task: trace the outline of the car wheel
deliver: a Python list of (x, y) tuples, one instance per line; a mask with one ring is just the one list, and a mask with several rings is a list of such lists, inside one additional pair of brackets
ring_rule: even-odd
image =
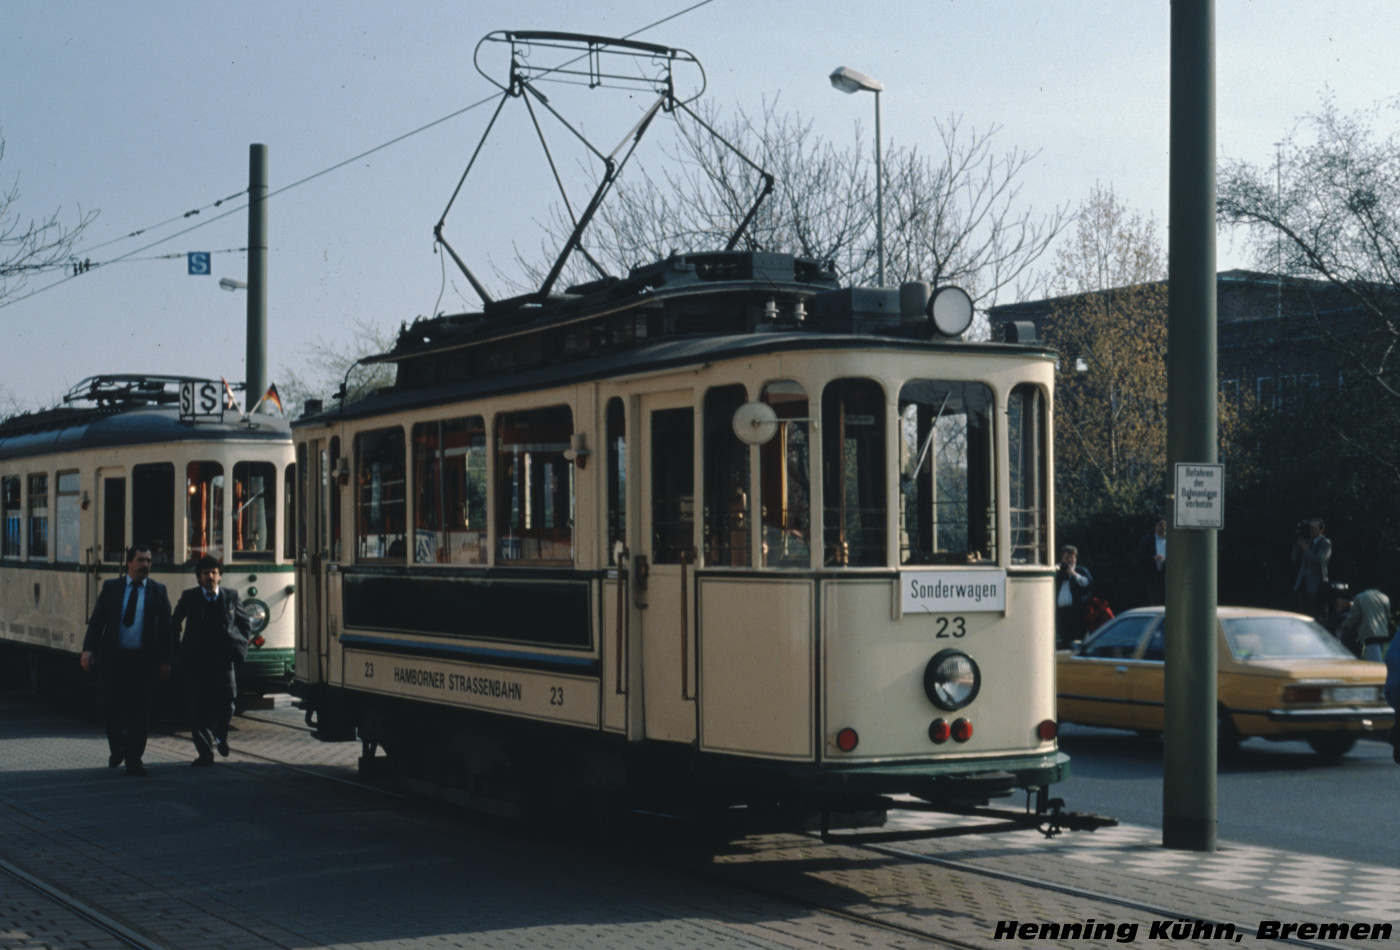
[(1353, 736), (1341, 734), (1335, 735), (1325, 735), (1308, 738), (1307, 742), (1316, 754), (1327, 759), (1338, 759), (1344, 756), (1354, 747), (1357, 739)]
[(1224, 758), (1230, 757), (1237, 752), (1241, 739), (1230, 715), (1226, 710), (1220, 707), (1217, 711), (1217, 758)]

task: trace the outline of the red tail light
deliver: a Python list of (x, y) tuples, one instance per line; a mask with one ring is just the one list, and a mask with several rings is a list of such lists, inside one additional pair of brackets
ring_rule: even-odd
[(857, 733), (854, 729), (848, 727), (842, 729), (837, 733), (836, 740), (836, 744), (839, 749), (844, 752), (850, 752), (854, 750), (858, 744), (859, 740)]
[(945, 742), (950, 738), (951, 732), (951, 728), (949, 724), (946, 720), (940, 718), (935, 720), (930, 724), (928, 732), (930, 740), (937, 744), (941, 744)]
[(953, 739), (958, 742), (966, 742), (971, 738), (973, 731), (973, 727), (969, 719), (959, 718), (953, 722), (951, 730)]
[(1047, 741), (1055, 738), (1057, 734), (1057, 723), (1053, 720), (1047, 719), (1038, 724), (1036, 732), (1039, 738), (1043, 741)]

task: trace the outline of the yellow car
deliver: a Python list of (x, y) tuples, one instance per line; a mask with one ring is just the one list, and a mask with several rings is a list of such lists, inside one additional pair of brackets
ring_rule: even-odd
[[(1225, 752), (1247, 737), (1307, 741), (1320, 756), (1344, 756), (1361, 736), (1390, 729), (1395, 712), (1384, 700), (1385, 665), (1357, 659), (1321, 626), (1304, 615), (1264, 609), (1218, 607), (1218, 747)], [(1159, 733), (1164, 727), (1163, 607), (1129, 610), (1110, 621), (1072, 649), (1056, 654), (1059, 721)]]

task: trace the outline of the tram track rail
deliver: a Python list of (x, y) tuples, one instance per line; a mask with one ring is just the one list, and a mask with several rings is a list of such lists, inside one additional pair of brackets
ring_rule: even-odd
[[(1187, 913), (1167, 902), (1144, 901), (1074, 885), (1042, 880), (965, 861), (882, 843), (822, 844), (816, 831), (793, 836), (805, 847), (853, 852), (963, 874), (1036, 892), (1133, 912), (1147, 918), (1195, 924), (1198, 920), (1210, 925), (1232, 925), (1236, 935), (1258, 939), (1256, 928), (1215, 914)], [(632, 849), (627, 850), (631, 857), (656, 861), (671, 869), (701, 877), (707, 881), (744, 889), (825, 915), (928, 946), (964, 950), (986, 950), (990, 947), (1018, 945), (1016, 941), (994, 939), (990, 925), (984, 939), (965, 939), (812, 898), (801, 887), (773, 881), (756, 881), (753, 874), (740, 874), (741, 865), (703, 862)], [(417, 796), (385, 787), (384, 783), (334, 775), (322, 769), (309, 768), (276, 756), (239, 748), (239, 755), (405, 801), (420, 801)], [(1290, 937), (1269, 939), (1277, 945), (1317, 950), (1347, 950), (1349, 945)], [(306, 725), (247, 711), (239, 717), (273, 728), (312, 732)], [(1084, 946), (1121, 944), (1115, 940), (1075, 940)], [(889, 898), (885, 894), (864, 894), (873, 904)]]
[[(102, 934), (133, 950), (168, 950), (166, 945), (153, 941), (54, 885), (5, 860), (0, 858), (0, 875), (20, 885), (28, 891), (41, 896), (47, 905), (56, 906), (69, 915), (98, 930)], [(11, 927), (16, 926), (15, 922), (10, 922)], [(83, 940), (85, 946), (91, 941)]]

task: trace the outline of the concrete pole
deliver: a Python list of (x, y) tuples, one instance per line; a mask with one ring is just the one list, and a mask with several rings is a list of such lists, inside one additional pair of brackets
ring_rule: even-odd
[[(1214, 0), (1173, 0), (1171, 7), (1170, 154), (1167, 477), (1173, 479), (1176, 463), (1216, 463), (1217, 439)], [(1169, 525), (1166, 585), (1163, 846), (1196, 851), (1215, 851), (1217, 826), (1216, 606), (1217, 598), (1217, 537), (1211, 529), (1177, 529)]]
[(250, 411), (261, 399), (267, 388), (267, 217), (268, 165), (266, 144), (251, 144), (250, 151), (247, 304), (246, 377), (245, 408)]

